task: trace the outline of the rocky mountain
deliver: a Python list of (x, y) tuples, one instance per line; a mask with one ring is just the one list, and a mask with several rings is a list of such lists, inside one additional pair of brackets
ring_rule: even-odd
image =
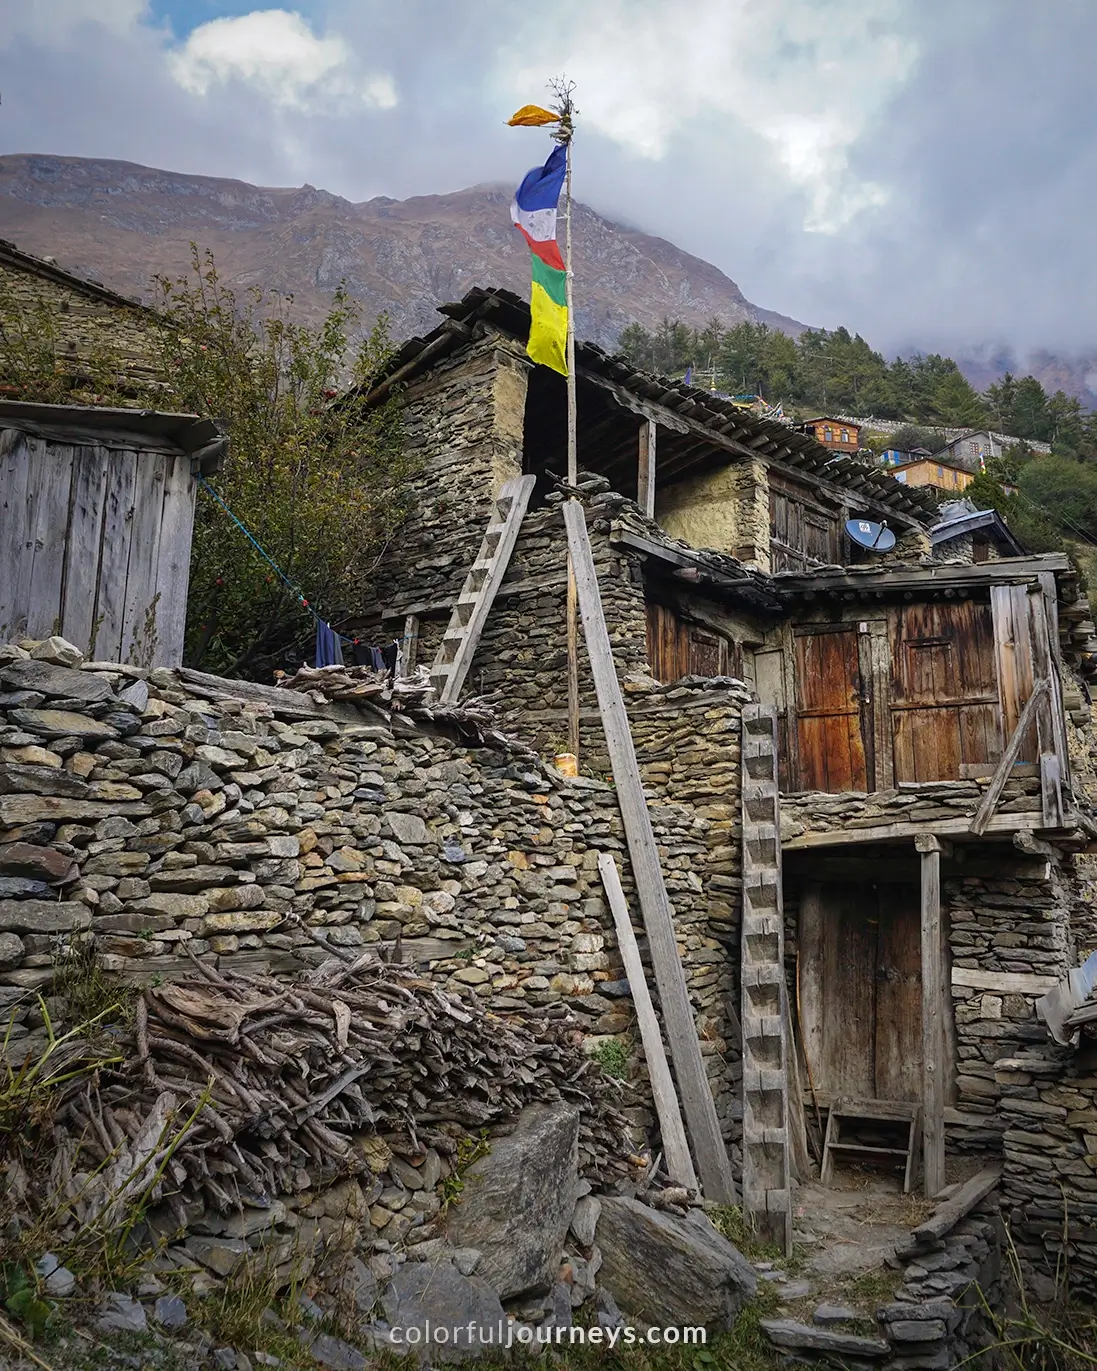
[[(257, 187), (241, 181), (180, 174), (118, 161), (38, 155), (0, 156), (0, 235), (28, 252), (55, 258), (59, 265), (139, 298), (152, 299), (155, 274), (177, 275), (187, 268), (192, 241), (213, 251), (223, 278), (235, 287), (255, 284), (293, 294), (296, 309), (311, 320), (321, 316), (339, 282), (344, 280), (368, 320), (387, 309), (396, 339), (433, 328), (437, 304), (458, 298), (474, 284), (505, 286), (526, 294), (529, 280), (528, 252), (509, 220), (510, 188), (484, 184), (454, 193), (398, 201), (381, 196), (359, 205), (308, 185), (294, 189)], [(663, 240), (608, 220), (585, 205), (577, 204), (573, 220), (576, 264), (577, 327), (580, 336), (611, 347), (625, 324), (637, 319), (650, 329), (667, 314), (699, 325), (716, 315), (728, 324), (752, 319), (796, 334), (804, 325), (749, 303), (735, 282), (715, 267)]]

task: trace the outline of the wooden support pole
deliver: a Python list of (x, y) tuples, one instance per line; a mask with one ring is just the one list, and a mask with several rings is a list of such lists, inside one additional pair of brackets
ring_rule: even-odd
[(666, 889), (632, 737), (613, 658), (582, 506), (569, 500), (563, 510), (578, 592), (579, 608), (621, 815), (649, 946), (670, 1051), (705, 1199), (721, 1203), (735, 1203), (735, 1185), (705, 1068), (675, 934), (674, 915)]
[[(572, 251), (572, 158), (573, 152), (570, 98), (565, 95), (566, 134), (565, 241), (565, 282), (567, 315), (566, 330), (567, 404), (567, 484), (574, 488), (578, 480), (577, 437), (577, 386), (575, 356)], [(566, 637), (568, 672), (568, 750), (578, 761), (580, 752), (580, 711), (578, 657), (578, 604), (572, 555), (569, 550), (567, 567)]]
[(637, 503), (647, 517), (653, 519), (655, 514), (656, 462), (656, 423), (650, 419), (644, 419), (639, 430), (638, 485)]
[(1027, 733), (1049, 684), (1046, 677), (1037, 680), (1015, 728), (998, 763), (987, 791), (972, 820), (969, 831), (980, 836), (987, 828)]
[(656, 1110), (668, 1173), (672, 1181), (694, 1191), (699, 1188), (688, 1146), (678, 1098), (666, 1056), (659, 1023), (655, 1013), (628, 908), (615, 860), (609, 853), (601, 853), (598, 864), (613, 916), (618, 945), (636, 1012)]
[(916, 850), (921, 854), (921, 943), (923, 1078), (923, 1160), (925, 1196), (933, 1199), (945, 1186), (945, 1154), (944, 1121), (946, 1060), (944, 1027), (945, 989), (943, 972), (944, 954), (940, 894), (940, 872), (941, 844), (933, 834), (920, 834), (915, 839)]

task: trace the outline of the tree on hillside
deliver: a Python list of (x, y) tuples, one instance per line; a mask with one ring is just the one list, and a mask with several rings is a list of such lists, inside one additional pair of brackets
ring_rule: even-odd
[(933, 393), (933, 407), (942, 424), (950, 426), (978, 428), (987, 423), (987, 411), (979, 395), (958, 369), (954, 368), (938, 380)]

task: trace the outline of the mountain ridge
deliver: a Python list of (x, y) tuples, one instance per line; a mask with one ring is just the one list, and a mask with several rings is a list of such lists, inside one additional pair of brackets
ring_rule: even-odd
[[(257, 285), (294, 296), (294, 310), (313, 323), (322, 317), (335, 290), (343, 280), (367, 322), (386, 311), (395, 340), (430, 330), (437, 322), (437, 305), (459, 298), (473, 285), (500, 285), (528, 295), (528, 252), (509, 221), (510, 188), (488, 181), (450, 193), (353, 201), (306, 183), (299, 187), (263, 187), (238, 179), (175, 172), (114, 159), (25, 154), (0, 155), (0, 234), (21, 248), (146, 302), (152, 299), (155, 275), (179, 276), (189, 266), (191, 241), (213, 251), (222, 280), (237, 289)], [(667, 316), (701, 327), (715, 316), (730, 326), (748, 319), (796, 335), (808, 325), (748, 300), (736, 282), (712, 264), (632, 225), (619, 223), (576, 201), (573, 218), (576, 268), (577, 334), (612, 349), (623, 326), (636, 321), (651, 331)], [(972, 348), (956, 362), (980, 391), (1007, 370), (1035, 375), (1049, 392), (1061, 388), (1097, 408), (1097, 356), (1035, 352), (1023, 364), (1007, 349)]]
[[(396, 199), (382, 196), (356, 203), (315, 187), (258, 187), (244, 181), (171, 172), (120, 161), (14, 153), (0, 158), (0, 234), (26, 251), (55, 258), (60, 266), (147, 302), (156, 274), (178, 275), (188, 267), (191, 241), (212, 250), (223, 280), (234, 288), (260, 284), (291, 295), (304, 318), (319, 319), (340, 282), (344, 282), (368, 321), (385, 310), (396, 338), (429, 330), (437, 321), (436, 306), (462, 296), (472, 285), (497, 284), (528, 294), (528, 252), (509, 222), (510, 191), (490, 182), (451, 193)], [(610, 347), (624, 326), (635, 320), (654, 328), (665, 314), (700, 323), (716, 315), (726, 322), (761, 321), (795, 335), (805, 324), (749, 302), (735, 282), (716, 267), (662, 239), (619, 224), (578, 201), (573, 208), (578, 333)]]

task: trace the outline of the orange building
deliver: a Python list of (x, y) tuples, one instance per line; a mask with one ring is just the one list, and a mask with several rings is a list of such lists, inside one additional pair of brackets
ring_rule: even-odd
[(847, 421), (842, 421), (827, 417), (819, 417), (803, 421), (799, 427), (802, 432), (809, 433), (822, 445), (833, 451), (854, 454), (859, 450), (861, 425)]
[(962, 491), (968, 487), (974, 479), (974, 473), (940, 462), (933, 458), (925, 458), (899, 467), (894, 470), (895, 480), (911, 486), (928, 486), (951, 493)]

